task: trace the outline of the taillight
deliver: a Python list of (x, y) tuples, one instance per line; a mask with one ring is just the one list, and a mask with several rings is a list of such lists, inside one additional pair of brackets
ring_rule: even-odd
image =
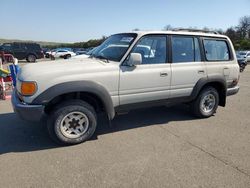
[(232, 83), (232, 87), (236, 86), (237, 85), (239, 81), (239, 76), (238, 79), (234, 79)]

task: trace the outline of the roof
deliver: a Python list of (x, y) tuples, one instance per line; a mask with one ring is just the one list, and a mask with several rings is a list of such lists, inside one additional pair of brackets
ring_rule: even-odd
[(169, 31), (137, 31), (127, 32), (130, 33), (135, 33), (139, 35), (140, 36), (148, 34), (167, 34), (184, 35), (188, 35), (199, 36), (216, 37), (228, 38), (227, 36), (219, 34), (205, 32), (204, 30), (204, 32), (200, 31), (195, 32), (193, 31), (175, 30), (171, 30)]

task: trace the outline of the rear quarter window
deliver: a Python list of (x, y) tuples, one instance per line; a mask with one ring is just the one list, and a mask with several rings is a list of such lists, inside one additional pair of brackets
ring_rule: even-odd
[(211, 61), (229, 61), (231, 56), (227, 41), (226, 40), (214, 39), (204, 39), (204, 45), (206, 60)]

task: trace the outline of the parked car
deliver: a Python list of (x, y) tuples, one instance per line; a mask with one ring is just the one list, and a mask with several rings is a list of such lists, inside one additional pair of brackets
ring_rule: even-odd
[(55, 50), (51, 52), (51, 56), (55, 58), (62, 58), (67, 59), (71, 57), (76, 56), (76, 55), (73, 51), (66, 49), (59, 49)]
[(89, 57), (93, 54), (94, 50), (95, 50), (99, 47), (96, 47), (92, 49), (85, 54), (82, 54), (78, 55), (78, 54), (72, 58), (77, 59), (88, 58)]
[[(227, 96), (236, 94), (239, 90), (239, 68), (232, 43), (227, 36), (209, 33), (182, 31), (155, 31), (153, 32), (136, 32), (116, 34), (109, 37), (95, 50), (89, 58), (60, 61), (29, 65), (22, 67), (18, 79), (17, 85), (12, 97), (12, 104), (15, 112), (23, 119), (31, 121), (40, 121), (43, 117), (48, 118), (47, 127), (52, 138), (60, 144), (76, 144), (89, 140), (99, 125), (97, 121), (97, 113), (105, 112), (110, 122), (118, 114), (136, 108), (161, 105), (169, 105), (179, 103), (189, 104), (191, 110), (196, 117), (207, 118), (215, 114), (219, 105), (225, 107)], [(143, 46), (147, 46), (145, 52), (149, 54), (138, 51)], [(110, 45), (113, 50), (109, 50)]]
[(239, 51), (237, 54), (241, 56), (246, 59), (247, 62), (250, 62), (250, 51)]
[(86, 54), (87, 53), (86, 49), (82, 48), (75, 48), (74, 47), (73, 52), (77, 54), (75, 55), (79, 55)]
[(35, 59), (40, 59), (44, 57), (44, 55), (42, 49), (39, 44), (33, 43), (27, 43), (15, 42), (13, 43), (5, 43), (1, 46), (0, 47), (0, 51), (4, 51), (5, 53), (9, 53), (19, 60), (27, 59), (25, 60), (29, 62), (34, 62), (37, 60)]
[(236, 57), (237, 55), (237, 60), (240, 68), (240, 72), (243, 72), (246, 66), (247, 66), (247, 62), (246, 59), (241, 56), (237, 54)]
[(48, 58), (50, 58), (53, 52), (57, 52), (63, 50), (64, 51), (68, 51), (72, 52), (74, 51), (70, 48), (58, 48), (50, 50), (49, 50), (45, 53), (45, 57)]
[(249, 54), (250, 56), (250, 51), (239, 51), (238, 54), (239, 55), (244, 57), (245, 59)]
[(53, 50), (49, 50), (45, 52), (45, 56), (46, 58), (50, 58), (51, 57), (51, 53), (57, 49), (51, 49)]

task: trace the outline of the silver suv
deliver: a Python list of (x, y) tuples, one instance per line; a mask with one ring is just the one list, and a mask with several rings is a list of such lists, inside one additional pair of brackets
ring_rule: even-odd
[(137, 32), (116, 34), (111, 36), (97, 48), (93, 52), (89, 57), (32, 64), (24, 66), (19, 73), (16, 89), (13, 93), (12, 102), (15, 112), (23, 119), (31, 121), (40, 121), (44, 116), (47, 120), (47, 126), (51, 137), (58, 142), (64, 144), (75, 144), (83, 142), (89, 139), (95, 131), (97, 126), (97, 113), (105, 112), (110, 122), (116, 114), (136, 108), (157, 105), (164, 105), (176, 103), (185, 103), (190, 104), (193, 114), (200, 118), (206, 118), (212, 116), (216, 111), (218, 106), (226, 106), (226, 97), (237, 93), (239, 89), (238, 83), (239, 79), (239, 68), (233, 46), (229, 38), (223, 35), (200, 32), (178, 31), (159, 31), (157, 32)]

